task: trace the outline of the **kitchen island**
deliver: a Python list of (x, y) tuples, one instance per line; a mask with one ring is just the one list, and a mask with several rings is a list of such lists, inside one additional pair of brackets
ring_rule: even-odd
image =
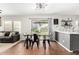
[(70, 51), (79, 51), (79, 32), (75, 31), (71, 31), (63, 30), (60, 28), (53, 30), (55, 33), (55, 40), (67, 50)]

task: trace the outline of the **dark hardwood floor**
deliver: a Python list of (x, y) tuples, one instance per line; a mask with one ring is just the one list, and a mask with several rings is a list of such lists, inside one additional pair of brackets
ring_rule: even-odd
[(1, 53), (0, 54), (1, 55), (75, 55), (75, 53), (71, 53), (67, 51), (57, 43), (55, 42), (51, 42), (51, 47), (47, 46), (49, 45), (47, 43), (46, 50), (44, 50), (42, 43), (40, 45), (39, 50), (35, 44), (33, 49), (30, 49), (32, 48), (26, 49), (24, 46), (24, 42), (21, 42), (19, 43), (16, 45), (5, 51)]

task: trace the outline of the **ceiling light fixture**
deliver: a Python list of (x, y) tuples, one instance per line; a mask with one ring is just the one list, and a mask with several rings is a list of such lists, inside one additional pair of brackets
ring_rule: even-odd
[(36, 9), (42, 9), (46, 7), (48, 5), (45, 3), (36, 3)]
[(2, 10), (0, 10), (0, 13), (2, 13)]

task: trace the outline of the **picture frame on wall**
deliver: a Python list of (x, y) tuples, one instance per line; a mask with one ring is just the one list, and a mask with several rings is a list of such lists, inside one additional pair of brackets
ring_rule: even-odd
[(59, 22), (57, 18), (55, 18), (54, 21), (54, 25), (58, 25)]

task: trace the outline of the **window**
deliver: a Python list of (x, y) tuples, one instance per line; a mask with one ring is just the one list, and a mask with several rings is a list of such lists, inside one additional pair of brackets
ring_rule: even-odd
[(32, 33), (38, 33), (40, 35), (48, 35), (48, 20), (41, 20), (39, 21), (32, 21)]
[(12, 21), (5, 21), (4, 24), (4, 30), (7, 31), (12, 31)]
[(7, 31), (17, 31), (21, 33), (21, 21), (5, 21), (4, 24), (4, 30)]
[(21, 22), (19, 21), (14, 21), (14, 31), (19, 31), (21, 34)]

